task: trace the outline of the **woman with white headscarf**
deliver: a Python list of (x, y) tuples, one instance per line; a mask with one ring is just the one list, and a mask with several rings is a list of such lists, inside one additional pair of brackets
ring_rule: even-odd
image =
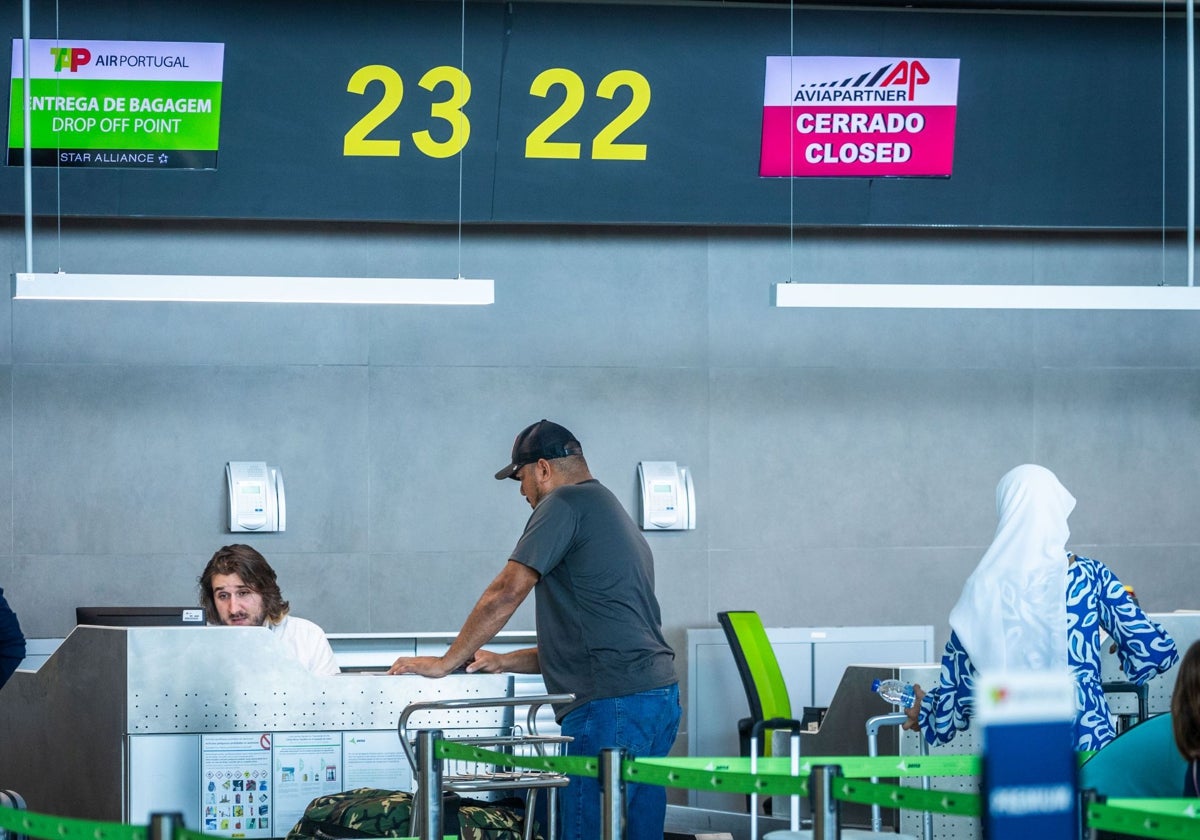
[(981, 671), (1072, 669), (1076, 684), (1076, 745), (1079, 750), (1098, 750), (1116, 735), (1100, 681), (1100, 629), (1107, 631), (1116, 645), (1121, 668), (1136, 685), (1172, 667), (1179, 658), (1172, 638), (1147, 617), (1112, 573), (1103, 563), (1069, 553), (1065, 548), (1069, 533), (1067, 521), (1076, 501), (1049, 469), (1028, 463), (1013, 469), (1002, 478), (996, 490), (999, 523), (991, 545), (966, 583), (949, 619), (952, 633), (943, 658), (939, 685), (926, 694), (918, 687), (905, 729), (920, 729), (930, 743), (946, 743), (970, 723), (975, 675)]

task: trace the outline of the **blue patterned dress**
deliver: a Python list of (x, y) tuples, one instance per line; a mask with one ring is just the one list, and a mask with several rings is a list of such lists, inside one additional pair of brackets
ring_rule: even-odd
[[(1100, 749), (1116, 736), (1100, 680), (1100, 629), (1106, 630), (1118, 647), (1119, 665), (1132, 682), (1139, 685), (1174, 666), (1179, 659), (1175, 644), (1169, 635), (1142, 612), (1104, 563), (1080, 556), (1069, 564), (1067, 582), (1068, 658), (1076, 679), (1076, 748), (1081, 751)], [(973, 712), (973, 694), (976, 671), (958, 637), (952, 632), (943, 657), (939, 685), (924, 696), (919, 715), (920, 725), (928, 743), (946, 743), (968, 726)]]

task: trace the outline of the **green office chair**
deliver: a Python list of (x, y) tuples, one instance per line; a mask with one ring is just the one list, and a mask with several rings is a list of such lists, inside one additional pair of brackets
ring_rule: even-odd
[[(726, 636), (737, 666), (749, 704), (750, 717), (738, 720), (739, 742), (743, 758), (750, 755), (751, 733), (755, 723), (778, 718), (787, 720), (792, 717), (790, 701), (781, 670), (759, 615), (753, 611), (729, 611), (718, 613), (718, 620)], [(759, 756), (771, 756), (771, 732), (763, 732), (763, 739), (758, 745)]]

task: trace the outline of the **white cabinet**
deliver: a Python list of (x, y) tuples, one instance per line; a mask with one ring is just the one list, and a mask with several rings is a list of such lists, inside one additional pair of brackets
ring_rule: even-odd
[[(787, 686), (793, 717), (799, 720), (806, 706), (828, 706), (848, 665), (922, 663), (936, 661), (932, 626), (913, 626), (766, 628)], [(737, 721), (750, 715), (745, 692), (723, 630), (719, 628), (687, 629), (687, 739), (689, 756), (739, 756)], [(745, 797), (689, 792), (689, 805), (727, 810), (744, 810)]]

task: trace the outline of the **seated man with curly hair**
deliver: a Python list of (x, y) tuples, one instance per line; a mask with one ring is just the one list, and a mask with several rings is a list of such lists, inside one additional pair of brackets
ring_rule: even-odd
[(337, 675), (340, 671), (324, 631), (313, 622), (288, 614), (290, 604), (282, 599), (275, 572), (260, 553), (249, 545), (235, 544), (223, 547), (214, 554), (199, 580), (200, 601), (209, 623), (233, 626), (263, 626), (271, 630), (291, 655), (313, 673), (319, 675)]

